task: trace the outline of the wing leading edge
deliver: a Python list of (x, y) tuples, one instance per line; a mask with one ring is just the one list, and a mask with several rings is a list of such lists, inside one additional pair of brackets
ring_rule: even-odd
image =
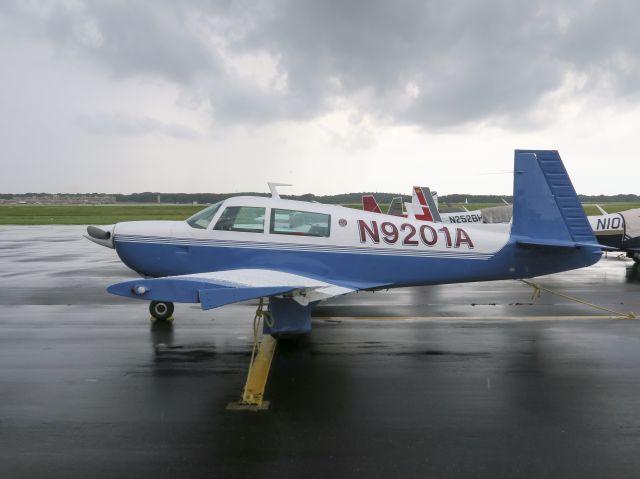
[(214, 272), (127, 281), (110, 286), (107, 291), (112, 294), (138, 299), (190, 303), (200, 303), (203, 310), (216, 308), (224, 305), (252, 299), (282, 295), (290, 295), (292, 299), (303, 305), (356, 291), (360, 289), (374, 287), (378, 285), (340, 285), (300, 275), (273, 270), (259, 269), (242, 269)]

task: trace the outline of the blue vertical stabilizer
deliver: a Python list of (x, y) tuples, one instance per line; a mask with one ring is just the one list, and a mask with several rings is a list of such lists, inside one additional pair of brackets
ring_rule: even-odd
[(531, 245), (565, 247), (596, 246), (598, 245), (578, 197), (557, 151), (553, 150), (516, 150), (515, 157), (514, 192), (512, 234), (517, 243)]

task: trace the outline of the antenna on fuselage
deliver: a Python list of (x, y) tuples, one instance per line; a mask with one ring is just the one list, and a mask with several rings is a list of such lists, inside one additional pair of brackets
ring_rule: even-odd
[(268, 186), (270, 190), (271, 193), (271, 197), (275, 199), (280, 199), (279, 192), (278, 194), (277, 187), (280, 186), (293, 186), (290, 184), (272, 182), (268, 182)]

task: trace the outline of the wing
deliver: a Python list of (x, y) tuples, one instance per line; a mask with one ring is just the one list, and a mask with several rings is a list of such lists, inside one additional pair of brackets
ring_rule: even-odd
[(251, 299), (281, 295), (289, 295), (302, 305), (366, 288), (378, 287), (382, 285), (344, 284), (337, 284), (308, 277), (301, 275), (266, 269), (240, 269), (215, 272), (193, 274), (151, 279), (142, 279), (115, 284), (106, 289), (110, 293), (131, 298), (150, 300), (192, 303), (200, 303), (203, 310), (210, 309), (233, 303)]

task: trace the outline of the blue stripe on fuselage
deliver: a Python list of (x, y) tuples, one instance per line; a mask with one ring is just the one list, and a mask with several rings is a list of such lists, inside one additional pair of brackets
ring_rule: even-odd
[(137, 241), (129, 235), (123, 242), (116, 235), (115, 248), (122, 261), (132, 269), (143, 275), (157, 277), (249, 268), (270, 269), (304, 275), (338, 284), (361, 283), (398, 287), (416, 285), (532, 277), (590, 265), (597, 259), (590, 248), (562, 249), (534, 249), (516, 247), (511, 239), (497, 254), (489, 255), (463, 256), (445, 252), (445, 255), (420, 256), (383, 254), (368, 251), (364, 254), (342, 250), (331, 251), (331, 247), (296, 249), (294, 245), (285, 249), (276, 244), (252, 248), (247, 245), (236, 247), (230, 243), (219, 247), (212, 242), (206, 245), (172, 243), (169, 238), (156, 242), (146, 237)]

